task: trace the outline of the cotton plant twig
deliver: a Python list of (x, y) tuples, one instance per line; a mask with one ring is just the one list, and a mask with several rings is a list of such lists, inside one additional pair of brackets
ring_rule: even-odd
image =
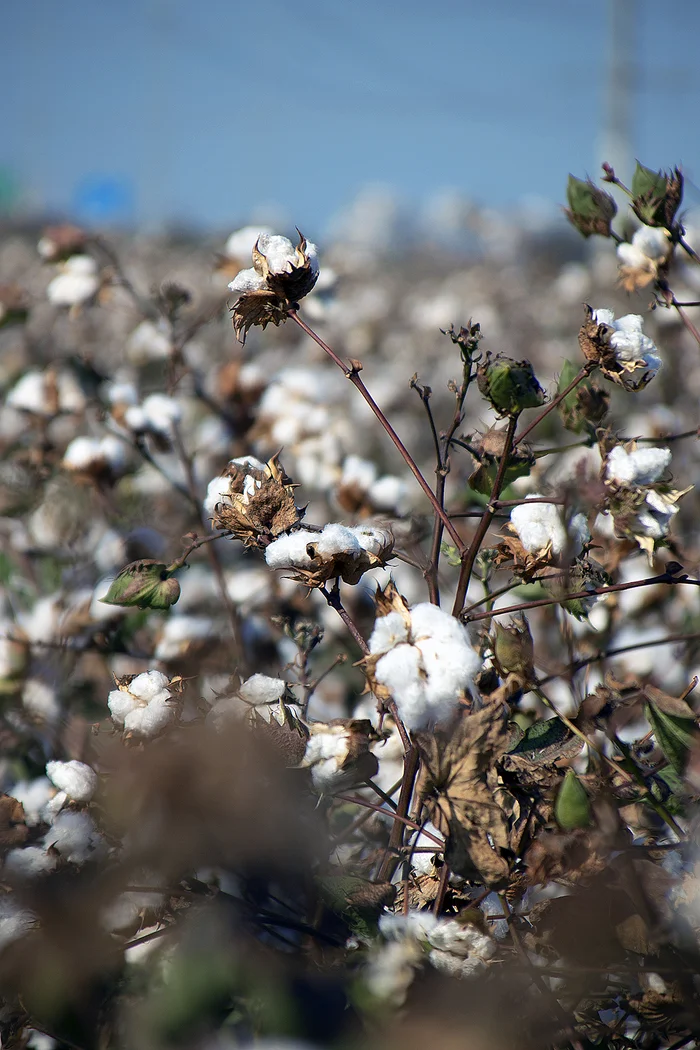
[(462, 555), (459, 578), (452, 611), (453, 615), (457, 617), (462, 613), (474, 564), (497, 509), (497, 501), (504, 483), (509, 459), (513, 447), (515, 432), (519, 418), (518, 414), (514, 414), (509, 417), (503, 450), (487, 506), (484, 512), (467, 551)]
[(465, 548), (462, 538), (438, 500), (413, 458), (386, 416), (370, 393), (360, 376), (362, 366), (359, 362), (351, 360), (348, 365), (302, 320), (294, 309), (290, 309), (288, 316), (311, 338), (315, 341), (341, 370), (347, 379), (355, 386), (371, 409), (394, 444), (431, 503), (436, 514), (442, 521), (445, 528), (461, 553)]
[(618, 592), (661, 583), (672, 585), (691, 585), (700, 586), (700, 580), (695, 579), (684, 576), (674, 576), (666, 572), (647, 579), (583, 590), (560, 596), (537, 599), (496, 610), (473, 614), (467, 612), (462, 615), (463, 622), (471, 622), (524, 611), (540, 607), (563, 604), (571, 600)]
[[(221, 562), (216, 549), (210, 542), (206, 546), (207, 553), (217, 584), (220, 596), (227, 613), (233, 636), (238, 651), (239, 669), (243, 671), (246, 663), (240, 619), (235, 606), (228, 592)], [(201, 526), (205, 531), (207, 527), (201, 503), (198, 497), (197, 486), (191, 459), (187, 453), (177, 424), (173, 422), (172, 427), (173, 443), (186, 475), (189, 493), (192, 501), (196, 506), (196, 512)]]
[(551, 401), (546, 406), (526, 428), (522, 433), (518, 435), (514, 442), (514, 447), (517, 447), (540, 423), (551, 411), (555, 408), (588, 376), (592, 373), (597, 366), (597, 362), (589, 361), (581, 368), (579, 372), (569, 384)]
[(567, 674), (574, 674), (591, 664), (635, 650), (700, 639), (700, 631), (688, 633), (680, 633), (660, 638), (602, 650), (591, 656), (575, 660), (560, 671), (549, 675), (541, 679), (539, 684), (544, 685)]

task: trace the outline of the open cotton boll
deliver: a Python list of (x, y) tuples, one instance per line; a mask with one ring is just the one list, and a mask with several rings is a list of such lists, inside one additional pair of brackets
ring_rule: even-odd
[[(550, 545), (553, 555), (560, 555), (569, 547), (573, 556), (578, 556), (583, 545), (591, 538), (585, 516), (579, 513), (573, 515), (570, 521), (568, 533), (563, 521), (559, 507), (555, 504), (538, 502), (527, 502), (512, 508), (510, 520), (525, 550), (530, 553), (538, 553)], [(542, 499), (538, 494), (532, 494), (527, 500)]]
[(385, 616), (377, 618), (369, 641), (369, 650), (372, 655), (385, 653), (399, 644), (408, 640), (408, 626), (403, 616), (397, 612), (390, 612)]
[(429, 703), (424, 682), (425, 677), (422, 665), (421, 654), (416, 647), (404, 643), (396, 646), (380, 658), (376, 665), (375, 676), (377, 681), (388, 688), (394, 697), (401, 718), (408, 729), (415, 730), (425, 728), (430, 724), (435, 712)]
[(257, 241), (263, 235), (269, 235), (273, 232), (269, 227), (265, 226), (248, 225), (233, 232), (227, 239), (224, 249), (225, 256), (234, 259), (245, 259), (250, 257)]
[(46, 848), (53, 847), (60, 853), (61, 857), (71, 863), (82, 864), (104, 848), (104, 840), (97, 830), (89, 814), (82, 812), (67, 811), (58, 814), (52, 826), (45, 836), (43, 841)]
[(123, 725), (125, 730), (144, 736), (154, 736), (168, 725), (176, 718), (176, 709), (171, 696), (169, 679), (160, 671), (147, 671), (136, 677), (127, 687), (111, 691), (108, 698), (108, 705), (113, 720), (118, 724)]
[(253, 268), (249, 268), (240, 271), (232, 281), (227, 285), (230, 291), (242, 294), (248, 292), (260, 291), (266, 288), (266, 279)]
[(324, 558), (330, 558), (345, 553), (359, 555), (363, 547), (360, 542), (356, 530), (337, 523), (332, 523), (325, 526), (321, 533), (316, 535), (315, 546), (318, 555)]
[(622, 484), (639, 485), (649, 485), (657, 482), (670, 463), (672, 456), (671, 450), (651, 447), (638, 449), (628, 452), (621, 445), (617, 445), (611, 451), (607, 459), (606, 470), (606, 476), (609, 480), (616, 481)]
[(86, 802), (91, 800), (97, 788), (98, 778), (94, 770), (87, 764), (76, 760), (64, 761), (51, 761), (47, 763), (46, 768), (47, 775), (58, 789), (65, 792), (67, 796), (75, 801)]
[(7, 789), (7, 794), (14, 798), (23, 805), (26, 824), (31, 827), (40, 823), (44, 818), (44, 808), (51, 798), (53, 793), (52, 785), (47, 777), (41, 776), (30, 781), (26, 780), (19, 781)]
[(25, 935), (37, 925), (36, 916), (28, 910), (22, 908), (16, 903), (11, 895), (7, 894), (0, 898), (0, 950), (5, 948), (14, 941)]
[(317, 542), (321, 534), (302, 529), (292, 533), (284, 534), (267, 546), (265, 553), (265, 560), (272, 569), (279, 569), (294, 566), (302, 568), (312, 568), (312, 561), (306, 549), (308, 544)]
[(23, 848), (12, 849), (6, 855), (3, 867), (3, 874), (11, 878), (23, 879), (36, 877), (53, 871), (58, 863), (55, 855), (37, 846), (28, 846)]
[(47, 296), (50, 302), (59, 306), (76, 306), (91, 299), (99, 289), (100, 284), (97, 265), (94, 259), (86, 255), (75, 255), (66, 260), (61, 271), (49, 284), (47, 288)]
[(286, 687), (286, 682), (280, 679), (269, 677), (263, 674), (256, 673), (244, 682), (238, 690), (238, 695), (244, 700), (253, 705), (269, 704), (278, 702), (284, 694)]

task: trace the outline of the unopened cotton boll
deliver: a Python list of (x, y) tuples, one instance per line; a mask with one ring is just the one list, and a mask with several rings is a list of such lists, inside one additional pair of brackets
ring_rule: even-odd
[(672, 456), (671, 450), (651, 447), (639, 448), (628, 453), (621, 444), (613, 448), (608, 456), (606, 466), (606, 476), (609, 480), (630, 485), (650, 485), (657, 482), (670, 463)]
[(65, 792), (69, 798), (79, 802), (90, 802), (97, 788), (98, 778), (94, 770), (87, 764), (76, 760), (69, 761), (51, 761), (46, 764), (46, 774), (58, 789)]

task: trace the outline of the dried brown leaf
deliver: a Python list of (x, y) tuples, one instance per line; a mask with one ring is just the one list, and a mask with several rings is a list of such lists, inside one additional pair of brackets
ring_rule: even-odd
[(435, 824), (446, 837), (445, 860), (456, 874), (494, 886), (504, 886), (509, 876), (509, 864), (506, 854), (509, 846), (507, 818), (497, 798), (498, 778), (496, 762), (508, 747), (507, 708), (499, 702), (489, 702), (481, 709), (468, 714), (464, 708), (449, 725), (432, 733), (423, 732), (415, 734), (423, 761), (417, 792), (419, 800), (426, 805)]

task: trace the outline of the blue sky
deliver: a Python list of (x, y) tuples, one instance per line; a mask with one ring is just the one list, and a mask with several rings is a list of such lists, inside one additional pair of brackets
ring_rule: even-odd
[[(528, 196), (561, 203), (568, 171), (597, 173), (605, 80), (607, 0), (489, 0), (251, 0), (13, 0), (3, 4), (0, 44), (0, 82), (6, 113), (0, 149), (0, 164), (20, 177), (29, 202), (70, 213), (82, 180), (109, 176), (133, 187), (133, 219), (151, 224), (173, 219), (228, 228), (271, 208), (306, 230), (320, 230), (364, 185), (390, 186), (409, 207), (418, 209), (441, 189), (452, 188), (485, 205), (509, 206)], [(700, 76), (695, 57), (700, 39), (700, 3), (681, 0), (662, 18), (656, 0), (631, 0), (636, 8), (634, 153), (652, 167), (682, 163), (689, 178), (700, 184), (700, 143), (696, 134)]]

